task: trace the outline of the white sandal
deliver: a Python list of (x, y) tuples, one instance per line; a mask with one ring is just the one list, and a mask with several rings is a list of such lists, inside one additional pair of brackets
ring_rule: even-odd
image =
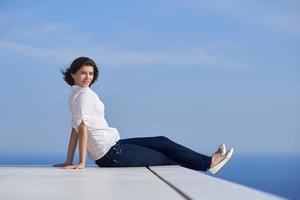
[(213, 174), (215, 175), (230, 159), (232, 156), (234, 150), (233, 149), (232, 147), (226, 154), (226, 157), (221, 161), (213, 167), (212, 167), (207, 171), (209, 171)]

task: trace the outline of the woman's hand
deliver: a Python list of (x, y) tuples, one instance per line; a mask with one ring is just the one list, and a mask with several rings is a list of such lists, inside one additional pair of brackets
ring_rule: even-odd
[(70, 165), (72, 165), (72, 163), (68, 162), (63, 162), (65, 163), (55, 164), (54, 163), (53, 167), (64, 167)]
[(84, 169), (85, 167), (85, 163), (80, 163), (82, 162), (78, 163), (77, 165), (70, 164), (72, 165), (67, 165), (60, 168), (64, 169)]

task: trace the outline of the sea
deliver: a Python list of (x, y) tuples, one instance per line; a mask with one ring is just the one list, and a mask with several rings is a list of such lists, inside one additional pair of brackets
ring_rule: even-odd
[[(234, 155), (230, 161), (216, 176), (220, 178), (234, 182), (269, 193), (288, 199), (296, 200), (300, 199), (300, 155), (286, 155), (282, 154), (278, 155), (264, 155), (258, 154), (256, 155)], [(0, 165), (50, 165), (62, 162), (66, 156), (62, 155), (13, 155), (15, 156), (0, 155)], [(94, 165), (93, 160), (88, 160), (86, 165)]]

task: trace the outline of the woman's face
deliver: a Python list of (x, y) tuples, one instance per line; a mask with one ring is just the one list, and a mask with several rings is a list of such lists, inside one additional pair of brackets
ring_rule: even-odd
[(74, 81), (75, 85), (77, 85), (81, 87), (89, 87), (93, 79), (94, 75), (94, 70), (92, 66), (82, 66), (76, 73), (72, 74), (71, 75)]

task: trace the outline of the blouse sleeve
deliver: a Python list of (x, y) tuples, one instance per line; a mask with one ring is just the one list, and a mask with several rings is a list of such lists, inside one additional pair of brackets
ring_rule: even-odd
[(91, 123), (92, 113), (93, 102), (92, 95), (91, 95), (87, 92), (80, 92), (75, 99), (75, 106), (73, 112), (74, 112), (72, 121), (72, 125), (74, 129), (78, 132), (78, 126), (81, 124), (82, 120), (84, 124), (88, 126), (90, 126)]

